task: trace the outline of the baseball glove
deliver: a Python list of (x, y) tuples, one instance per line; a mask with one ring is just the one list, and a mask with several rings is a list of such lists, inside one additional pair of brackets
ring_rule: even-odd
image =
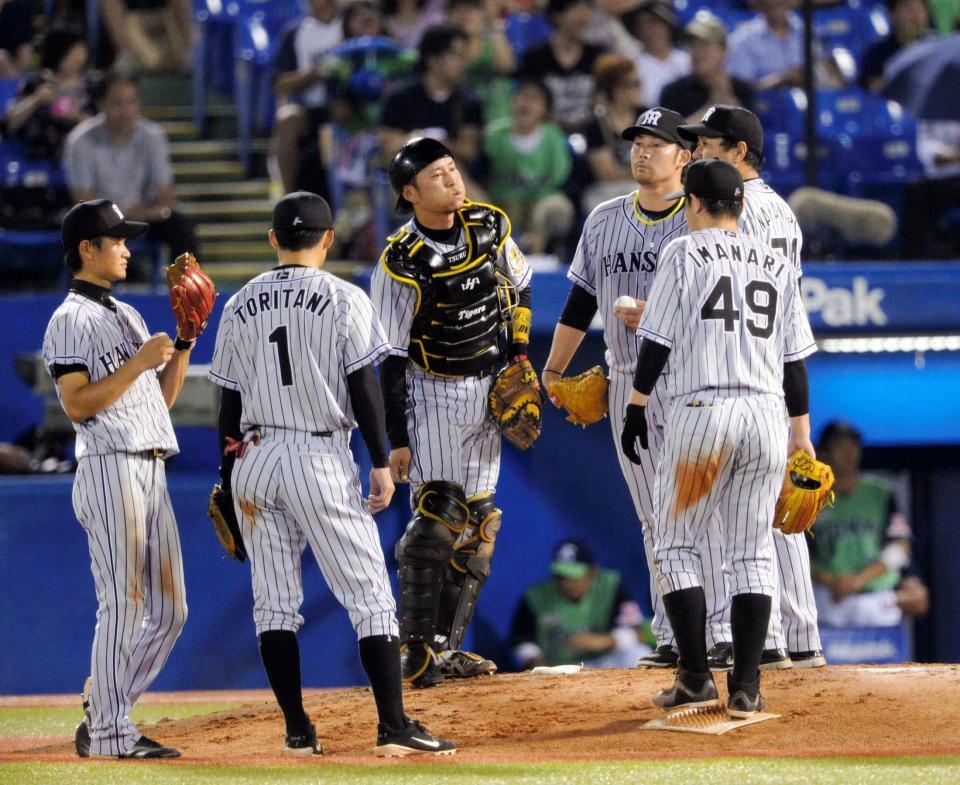
[(830, 466), (811, 457), (801, 450), (796, 450), (788, 460), (786, 475), (776, 506), (773, 526), (780, 529), (784, 534), (797, 534), (811, 530), (824, 506), (833, 506), (834, 496), (832, 489), (834, 482), (834, 476)]
[(233, 503), (232, 494), (224, 490), (221, 484), (217, 483), (213, 488), (209, 499), (208, 514), (213, 523), (216, 534), (221, 544), (229, 556), (243, 563), (247, 558), (247, 554), (241, 535)]
[(567, 421), (584, 427), (600, 420), (606, 416), (608, 409), (608, 392), (609, 382), (600, 365), (572, 377), (563, 377), (552, 383), (550, 390), (550, 397), (568, 412)]
[(197, 338), (206, 327), (215, 302), (216, 292), (212, 280), (203, 272), (193, 254), (188, 252), (179, 255), (171, 265), (166, 268), (171, 304), (178, 326), (177, 333), (179, 338), (185, 341), (191, 341)]
[(504, 437), (518, 449), (525, 450), (532, 446), (540, 434), (541, 427), (542, 403), (537, 375), (528, 359), (524, 357), (514, 360), (501, 370), (491, 388), (488, 398), (490, 416), (501, 430)]

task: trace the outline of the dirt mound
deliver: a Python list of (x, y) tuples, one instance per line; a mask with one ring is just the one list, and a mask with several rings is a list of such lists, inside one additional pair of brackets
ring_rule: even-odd
[[(433, 732), (457, 741), (461, 749), (453, 761), (472, 762), (679, 758), (733, 756), (960, 754), (960, 711), (947, 696), (960, 694), (960, 665), (910, 666), (886, 667), (837, 667), (764, 673), (763, 690), (770, 711), (782, 717), (721, 736), (641, 731), (643, 723), (662, 714), (648, 702), (654, 691), (670, 684), (674, 674), (660, 671), (588, 671), (572, 676), (501, 675), (406, 693), (407, 713), (422, 720)], [(281, 754), (283, 726), (279, 712), (270, 701), (247, 703), (243, 708), (178, 721), (167, 720), (144, 729), (149, 735), (182, 750), (184, 762), (238, 765), (291, 762)], [(306, 704), (327, 753), (315, 762), (371, 763), (375, 732), (375, 710), (369, 689), (356, 688), (309, 693)], [(72, 742), (40, 745), (34, 743), (0, 755), (0, 760), (25, 759), (74, 760)]]

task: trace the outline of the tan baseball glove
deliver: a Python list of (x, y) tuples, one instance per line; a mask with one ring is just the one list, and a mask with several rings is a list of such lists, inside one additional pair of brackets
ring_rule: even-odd
[(231, 557), (241, 562), (245, 561), (247, 556), (233, 502), (232, 493), (224, 488), (218, 483), (213, 487), (210, 497), (208, 507), (208, 515), (213, 523), (216, 535), (227, 554)]
[(539, 436), (541, 428), (542, 406), (540, 388), (536, 373), (527, 358), (519, 358), (509, 364), (500, 372), (491, 388), (488, 398), (490, 416), (499, 427), (504, 437), (518, 449), (525, 450), (532, 446)]
[(784, 534), (797, 534), (811, 530), (824, 506), (833, 506), (834, 496), (832, 489), (834, 482), (834, 475), (830, 466), (811, 457), (801, 450), (797, 450), (789, 457), (784, 482), (776, 506), (773, 526), (780, 529)]
[(217, 294), (212, 281), (200, 267), (194, 255), (188, 252), (179, 255), (171, 265), (166, 268), (171, 304), (178, 326), (177, 333), (179, 338), (186, 341), (195, 340), (203, 331), (207, 325)]
[(606, 416), (608, 409), (608, 392), (609, 382), (600, 366), (595, 366), (582, 373), (571, 377), (562, 377), (551, 384), (550, 397), (568, 412), (567, 421), (584, 427), (598, 421)]

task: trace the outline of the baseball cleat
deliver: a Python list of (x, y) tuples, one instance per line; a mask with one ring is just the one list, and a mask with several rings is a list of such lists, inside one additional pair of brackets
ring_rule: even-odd
[(292, 734), (290, 733), (285, 734), (284, 748), (285, 753), (292, 755), (299, 756), (322, 755), (323, 751), (322, 746), (319, 745), (315, 728), (311, 723), (305, 732)]
[(414, 642), (401, 646), (401, 669), (403, 682), (415, 688), (426, 688), (441, 685), (444, 680), (444, 675), (439, 668), (436, 655), (433, 650), (428, 644)]
[(75, 734), (75, 747), (77, 755), (82, 758), (90, 757), (90, 729), (92, 724), (92, 720), (90, 712), (90, 697), (93, 681), (90, 675), (85, 680), (82, 690), (81, 697), (84, 717), (81, 723), (76, 727)]
[(759, 670), (775, 670), (790, 669), (794, 667), (792, 660), (786, 650), (781, 648), (763, 649), (759, 665)]
[(493, 661), (476, 654), (463, 650), (447, 650), (437, 654), (437, 667), (444, 678), (459, 679), (470, 678), (487, 675), (494, 675), (497, 671), (497, 666)]
[(822, 650), (814, 650), (798, 652), (790, 652), (789, 656), (795, 668), (802, 669), (824, 667), (827, 662)]
[(707, 653), (707, 661), (710, 670), (716, 672), (723, 672), (730, 671), (733, 666), (733, 647), (732, 643), (722, 642), (714, 645)]
[(748, 718), (765, 709), (765, 701), (759, 690), (759, 679), (753, 683), (734, 683), (728, 673), (727, 684), (729, 696), (727, 706), (729, 717), (741, 719)]
[(719, 705), (718, 691), (712, 676), (709, 672), (702, 674), (693, 674), (683, 669), (679, 670), (674, 683), (670, 688), (657, 692), (652, 699), (653, 705), (666, 711), (690, 708), (707, 707)]
[(374, 754), (381, 757), (401, 757), (414, 754), (445, 755), (453, 755), (456, 751), (456, 744), (433, 736), (420, 722), (407, 718), (407, 724), (404, 729), (398, 731), (382, 723), (378, 724), (378, 733)]
[(679, 654), (676, 646), (665, 645), (657, 647), (650, 655), (639, 658), (636, 667), (639, 668), (672, 668), (677, 667), (679, 659)]
[(141, 736), (131, 749), (127, 752), (116, 757), (124, 759), (155, 759), (159, 758), (166, 759), (177, 758), (181, 757), (181, 753), (176, 749), (164, 746), (153, 740), (145, 736)]

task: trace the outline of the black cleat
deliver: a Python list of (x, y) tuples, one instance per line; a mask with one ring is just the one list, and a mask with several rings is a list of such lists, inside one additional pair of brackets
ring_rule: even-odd
[(658, 647), (650, 654), (639, 659), (636, 666), (638, 668), (674, 668), (678, 666), (679, 656), (676, 646), (664, 645)]
[(795, 668), (802, 669), (824, 667), (827, 663), (824, 654), (822, 650), (809, 650), (811, 651), (794, 652), (790, 652), (789, 656)]
[(456, 751), (456, 744), (433, 736), (420, 722), (407, 718), (407, 723), (404, 729), (396, 730), (382, 723), (378, 724), (378, 733), (374, 754), (381, 757), (400, 757), (416, 754), (443, 755), (453, 755)]
[(707, 653), (707, 659), (709, 670), (716, 672), (723, 672), (730, 671), (733, 666), (733, 647), (732, 643), (722, 642), (714, 645)]
[(441, 685), (444, 680), (444, 676), (439, 667), (436, 654), (428, 644), (420, 642), (412, 642), (401, 646), (401, 670), (403, 682), (415, 688), (426, 688)]
[(131, 750), (116, 757), (124, 759), (168, 759), (181, 757), (181, 753), (176, 749), (164, 746), (152, 740), (145, 736), (141, 736)]
[(677, 709), (707, 707), (719, 705), (718, 691), (712, 676), (709, 672), (702, 674), (693, 674), (680, 668), (672, 687), (660, 691), (655, 694), (652, 700), (653, 705), (666, 711), (672, 711)]
[(459, 679), (472, 678), (487, 675), (494, 675), (497, 671), (497, 665), (492, 661), (474, 653), (463, 650), (448, 650), (437, 653), (437, 667), (444, 678)]
[(766, 703), (759, 690), (759, 679), (753, 683), (734, 683), (728, 673), (727, 680), (728, 691), (729, 695), (727, 707), (729, 716), (733, 718), (744, 719), (764, 710)]
[(305, 731), (297, 733), (288, 733), (285, 735), (284, 748), (285, 753), (292, 755), (299, 756), (322, 755), (323, 751), (322, 747), (318, 743), (316, 731), (314, 726), (311, 723)]
[(787, 651), (781, 648), (763, 649), (759, 665), (759, 670), (775, 670), (790, 669), (794, 667), (793, 663)]

